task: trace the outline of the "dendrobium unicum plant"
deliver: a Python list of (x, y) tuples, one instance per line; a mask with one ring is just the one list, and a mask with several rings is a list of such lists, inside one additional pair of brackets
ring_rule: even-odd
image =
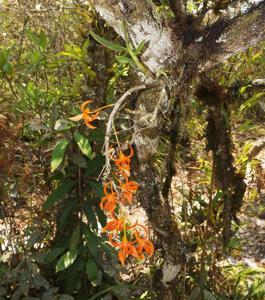
[[(125, 206), (132, 205), (135, 194), (139, 188), (139, 184), (135, 181), (129, 180), (131, 165), (131, 160), (134, 154), (133, 148), (129, 144), (129, 154), (127, 155), (120, 149), (115, 153), (114, 149), (109, 157), (114, 163), (112, 170), (109, 176), (111, 179), (103, 183), (103, 189), (104, 195), (101, 199), (99, 207), (107, 213), (109, 220), (106, 225), (102, 230), (103, 233), (107, 233), (111, 245), (118, 249), (118, 257), (122, 265), (125, 266), (125, 261), (130, 255), (140, 260), (144, 259), (144, 252), (151, 257), (154, 253), (154, 247), (151, 241), (147, 239), (148, 235), (147, 228), (137, 222), (132, 226), (126, 212)], [(91, 124), (93, 121), (98, 119), (99, 112), (110, 105), (105, 106), (93, 111), (91, 111), (87, 106), (94, 101), (92, 100), (87, 100), (80, 107), (82, 113), (69, 119), (76, 122), (83, 119), (86, 125), (90, 129), (94, 129), (97, 127)]]

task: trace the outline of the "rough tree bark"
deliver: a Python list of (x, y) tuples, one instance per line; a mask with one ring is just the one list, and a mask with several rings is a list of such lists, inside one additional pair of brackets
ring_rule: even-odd
[[(197, 98), (202, 101), (208, 110), (206, 136), (207, 140), (207, 150), (212, 151), (213, 161), (212, 165), (213, 179), (213, 183), (216, 188), (222, 190), (223, 192), (222, 198), (224, 207), (223, 212), (223, 222), (222, 226), (223, 234), (223, 242), (225, 246), (228, 243), (232, 235), (232, 220), (239, 222), (236, 215), (242, 206), (242, 202), (246, 187), (243, 174), (237, 174), (234, 165), (234, 161), (232, 153), (232, 148), (233, 146), (231, 136), (230, 119), (229, 106), (230, 98), (223, 88), (215, 83), (208, 79), (208, 82), (201, 82), (197, 89), (196, 94)], [(214, 215), (213, 207), (209, 204), (209, 209)]]
[[(91, 0), (92, 5), (102, 18), (123, 38), (122, 22), (125, 22), (129, 38), (135, 48), (143, 41), (147, 42), (141, 57), (142, 62), (154, 76), (143, 80), (159, 82), (162, 88), (142, 92), (137, 101), (136, 107), (144, 107), (151, 117), (147, 126), (145, 121), (144, 127), (149, 129), (141, 130), (141, 112), (135, 116), (135, 126), (134, 141), (137, 147), (141, 165), (139, 171), (142, 188), (139, 198), (157, 235), (161, 241), (165, 254), (165, 261), (162, 269), (160, 286), (161, 294), (159, 299), (175, 299), (173, 289), (176, 282), (178, 273), (185, 262), (185, 248), (168, 200), (169, 189), (174, 171), (171, 164), (176, 149), (176, 145), (185, 143), (185, 119), (188, 114), (189, 106), (187, 99), (192, 92), (193, 81), (198, 82), (202, 71), (206, 71), (237, 53), (265, 39), (265, 0), (232, 18), (222, 15), (211, 25), (207, 25), (203, 18), (207, 12), (207, 1), (205, 1), (202, 10), (197, 17), (189, 15), (185, 8), (185, 1), (178, 0), (169, 1), (172, 9), (176, 16), (175, 21), (165, 19), (158, 14), (152, 0)], [(149, 161), (159, 142), (159, 133), (162, 127), (169, 132), (171, 139), (171, 144), (164, 171), (165, 179), (161, 180)], [(214, 113), (218, 115), (220, 122), (222, 121), (219, 108), (215, 108)], [(171, 125), (166, 124), (163, 118), (165, 114), (171, 121)], [(166, 72), (167, 76), (158, 78), (160, 72)], [(156, 103), (149, 100), (156, 98)], [(228, 208), (229, 214), (233, 208)]]

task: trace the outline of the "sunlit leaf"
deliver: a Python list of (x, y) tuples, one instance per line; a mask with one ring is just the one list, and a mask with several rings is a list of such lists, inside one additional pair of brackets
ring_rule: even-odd
[(84, 212), (86, 216), (88, 223), (89, 224), (90, 224), (93, 229), (97, 230), (98, 228), (97, 220), (94, 212), (89, 202), (88, 201), (84, 203)]
[(99, 43), (104, 46), (111, 50), (119, 52), (124, 51), (126, 51), (126, 48), (122, 46), (121, 45), (108, 40), (98, 35), (92, 31), (90, 31), (91, 36)]
[(89, 141), (87, 137), (77, 131), (75, 131), (74, 136), (74, 138), (79, 147), (83, 154), (87, 156), (90, 160), (91, 158), (92, 160), (93, 156), (92, 148)]
[(248, 86), (244, 86), (239, 89), (239, 94), (242, 95), (247, 89), (247, 88), (251, 86), (252, 85), (246, 85)]
[(252, 107), (258, 103), (259, 98), (260, 98), (265, 95), (265, 93), (263, 92), (259, 92), (261, 93), (258, 93), (254, 95), (244, 102), (240, 107), (239, 111), (239, 115), (240, 115), (246, 111), (248, 109)]
[(64, 156), (66, 149), (69, 144), (69, 140), (65, 139), (59, 141), (56, 145), (54, 150), (53, 151), (51, 159), (51, 172), (54, 172), (59, 166), (62, 162), (64, 158)]
[(59, 260), (56, 266), (56, 272), (62, 271), (66, 269), (74, 263), (76, 259), (78, 254), (78, 250), (76, 249), (72, 249), (64, 254)]
[(97, 257), (98, 253), (99, 238), (98, 237), (94, 232), (92, 232), (88, 226), (84, 226), (84, 232), (85, 238), (87, 241), (87, 245), (90, 252), (94, 257)]

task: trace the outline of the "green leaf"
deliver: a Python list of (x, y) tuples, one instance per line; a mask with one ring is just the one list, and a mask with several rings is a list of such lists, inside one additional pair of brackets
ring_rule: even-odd
[(120, 287), (122, 285), (113, 285), (115, 286), (110, 286), (100, 291), (92, 296), (93, 297), (88, 298), (88, 300), (94, 300), (99, 299), (99, 297), (115, 289), (116, 288)]
[(61, 185), (55, 190), (52, 193), (44, 204), (44, 209), (48, 209), (54, 204), (65, 196), (65, 194), (72, 190), (72, 189), (76, 183), (76, 181), (71, 181), (73, 180), (65, 179), (67, 180), (63, 181)]
[(100, 183), (95, 181), (89, 180), (88, 182), (91, 187), (98, 196), (100, 198), (104, 197), (104, 193), (102, 184)]
[(71, 213), (76, 206), (77, 205), (77, 201), (73, 200), (75, 199), (70, 199), (69, 203), (66, 206), (63, 210), (63, 211), (59, 219), (60, 227), (62, 227), (66, 225), (66, 221), (68, 220)]
[[(74, 264), (69, 268), (68, 269), (63, 276), (64, 276), (64, 280), (62, 281), (63, 287), (64, 292), (68, 294), (74, 294), (77, 289), (79, 289), (82, 284), (81, 282), (83, 278), (80, 276), (80, 272), (84, 273), (83, 272), (83, 270), (85, 266), (86, 262), (80, 259), (80, 255), (76, 260)], [(82, 264), (82, 268), (80, 268), (80, 263)], [(60, 298), (57, 300), (61, 300)], [(73, 298), (76, 299), (76, 298), (77, 297)], [(81, 296), (81, 299), (79, 298), (81, 300), (82, 298)]]
[(248, 86), (244, 86), (239, 89), (239, 94), (241, 95), (246, 91), (248, 87), (251, 87), (251, 85), (246, 85)]
[(58, 56), (63, 56), (70, 57), (75, 59), (80, 60), (80, 57), (77, 55), (76, 54), (63, 51), (59, 52), (55, 55)]
[(6, 62), (2, 67), (2, 69), (4, 73), (8, 74), (12, 73), (13, 67), (11, 63), (10, 62)]
[(103, 249), (109, 259), (110, 258), (112, 260), (118, 261), (117, 252), (114, 247), (108, 244), (108, 242), (107, 237), (105, 242), (101, 242), (100, 246), (101, 246), (102, 250)]
[(141, 53), (146, 43), (146, 42), (144, 39), (137, 47), (135, 51), (135, 54), (138, 55)]
[(64, 45), (64, 51), (62, 51), (56, 54), (56, 56), (65, 56), (73, 58), (80, 61), (81, 60), (84, 58), (84, 54), (81, 48), (78, 46), (72, 43)]
[(94, 212), (89, 202), (88, 201), (84, 203), (84, 212), (86, 216), (88, 223), (89, 224), (90, 224), (92, 228), (96, 230), (98, 229), (97, 220)]
[(238, 132), (242, 132), (251, 130), (255, 128), (255, 125), (252, 124), (252, 120), (248, 119), (246, 119), (237, 129)]
[(104, 227), (106, 225), (107, 221), (107, 219), (105, 214), (97, 205), (96, 208), (95, 207), (97, 213), (98, 219), (102, 227)]
[(26, 35), (33, 44), (37, 46), (39, 43), (39, 41), (37, 35), (34, 33), (29, 29), (27, 30), (26, 31)]
[(82, 49), (83, 55), (84, 57), (87, 53), (87, 50), (90, 44), (90, 42), (88, 38), (83, 44), (81, 49)]
[(53, 151), (51, 159), (51, 172), (54, 172), (59, 166), (62, 162), (63, 161), (65, 152), (67, 147), (69, 143), (69, 141), (70, 140), (64, 139), (60, 141), (56, 144), (54, 151), (53, 149)]
[(217, 299), (212, 293), (207, 290), (204, 290), (203, 292), (204, 296), (204, 300), (217, 300)]
[(253, 292), (254, 295), (263, 294), (261, 295), (265, 296), (265, 283), (263, 279), (262, 282), (257, 285), (257, 288), (256, 286)]
[(99, 268), (95, 262), (92, 258), (88, 258), (86, 265), (86, 271), (88, 278), (91, 282), (97, 280), (99, 273)]
[(214, 209), (215, 207), (219, 201), (220, 200), (222, 199), (223, 195), (224, 194), (222, 190), (218, 190), (214, 196), (212, 200), (212, 205)]
[(254, 95), (244, 102), (240, 107), (239, 111), (239, 115), (243, 114), (245, 111), (246, 110), (252, 107), (258, 103), (259, 98), (265, 95), (265, 93), (263, 92), (259, 92), (261, 93), (258, 93)]
[(133, 50), (132, 46), (130, 44), (128, 45), (127, 46), (127, 50), (135, 64), (138, 68), (140, 70), (145, 74), (149, 73), (148, 72), (147, 66), (146, 68), (145, 65), (141, 63), (137, 56)]
[(199, 299), (199, 297), (201, 294), (201, 288), (198, 286), (197, 286), (193, 288), (191, 293), (188, 299), (191, 300), (195, 300)]
[(98, 236), (93, 232), (92, 232), (88, 226), (85, 226), (84, 228), (84, 232), (85, 238), (87, 241), (87, 245), (89, 250), (92, 255), (96, 258), (98, 254), (98, 250), (99, 240)]
[(92, 141), (100, 142), (104, 142), (105, 134), (105, 133), (99, 130), (94, 130), (90, 132), (89, 136), (89, 140)]
[(54, 261), (58, 256), (64, 252), (65, 248), (66, 247), (57, 247), (51, 250), (44, 256), (44, 260), (46, 263), (50, 263)]
[(46, 34), (42, 31), (41, 30), (39, 37), (39, 47), (43, 50), (41, 51), (45, 51), (47, 46), (47, 39)]
[(71, 236), (69, 245), (69, 249), (70, 251), (75, 249), (78, 248), (78, 247), (80, 240), (81, 227), (78, 223), (72, 235)]
[(59, 260), (56, 266), (56, 272), (62, 271), (66, 269), (74, 263), (76, 259), (78, 254), (78, 250), (76, 249), (72, 249), (64, 254)]
[(126, 48), (122, 46), (121, 45), (110, 41), (98, 35), (92, 31), (90, 31), (90, 34), (97, 42), (111, 50), (119, 52), (124, 51), (126, 51)]
[(99, 154), (93, 159), (94, 160), (88, 161), (87, 165), (87, 169), (85, 171), (85, 177), (94, 175), (99, 175), (100, 170), (101, 171), (105, 164), (105, 157), (103, 155)]
[[(82, 156), (76, 153), (70, 156), (72, 157), (69, 158), (71, 162), (72, 162), (80, 168), (87, 168), (87, 160)], [(93, 159), (92, 161), (94, 161)]]
[(87, 137), (77, 131), (75, 131), (74, 136), (74, 138), (79, 147), (83, 154), (87, 156), (90, 159), (92, 159), (93, 155), (92, 148), (89, 141)]
[(117, 55), (116, 58), (119, 63), (129, 64), (133, 64), (133, 60), (130, 58), (125, 56)]

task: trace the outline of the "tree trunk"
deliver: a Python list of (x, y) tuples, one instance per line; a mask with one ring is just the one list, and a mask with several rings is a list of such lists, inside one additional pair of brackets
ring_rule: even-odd
[[(178, 299), (174, 293), (177, 277), (181, 269), (185, 264), (185, 247), (168, 199), (174, 168), (172, 164), (175, 157), (176, 148), (186, 146), (187, 137), (185, 125), (189, 111), (189, 97), (193, 92), (192, 84), (199, 81), (200, 71), (207, 70), (236, 53), (243, 50), (265, 38), (265, 5), (264, 1), (254, 8), (248, 10), (243, 14), (230, 18), (222, 16), (210, 26), (203, 25), (201, 21), (207, 10), (205, 6), (197, 18), (192, 18), (185, 9), (184, 1), (170, 1), (171, 7), (176, 16), (176, 22), (169, 21), (157, 13), (154, 4), (151, 0), (90, 0), (100, 15), (122, 38), (126, 39), (125, 27), (130, 41), (135, 48), (144, 40), (146, 45), (141, 57), (141, 61), (149, 70), (150, 79), (143, 76), (144, 80), (151, 81), (159, 84), (159, 88), (149, 89), (142, 92), (137, 99), (133, 139), (136, 146), (140, 164), (136, 172), (141, 184), (139, 199), (162, 245), (164, 252), (164, 263), (161, 270), (155, 275), (156, 289), (161, 291), (159, 299)], [(221, 106), (213, 106), (213, 113), (217, 119), (211, 121), (215, 129), (220, 125), (223, 130), (217, 143), (222, 149), (222, 157), (217, 156), (215, 147), (210, 149), (216, 154), (216, 177), (221, 182), (220, 188), (232, 187), (233, 192), (225, 197), (224, 222), (224, 238), (226, 242), (231, 233), (231, 216), (238, 211), (239, 203), (243, 192), (241, 179), (236, 177), (232, 164), (230, 141), (227, 137), (227, 130)], [(162, 179), (151, 163), (151, 158), (158, 148), (160, 136), (166, 132), (170, 137), (171, 144), (168, 150), (168, 155), (162, 171), (164, 175)], [(225, 156), (226, 162), (225, 168), (221, 168), (221, 161)], [(233, 207), (232, 199), (237, 198), (238, 207)], [(232, 172), (232, 183), (227, 182), (230, 171)], [(168, 75), (158, 78), (161, 73)], [(239, 188), (235, 189), (237, 183)]]

